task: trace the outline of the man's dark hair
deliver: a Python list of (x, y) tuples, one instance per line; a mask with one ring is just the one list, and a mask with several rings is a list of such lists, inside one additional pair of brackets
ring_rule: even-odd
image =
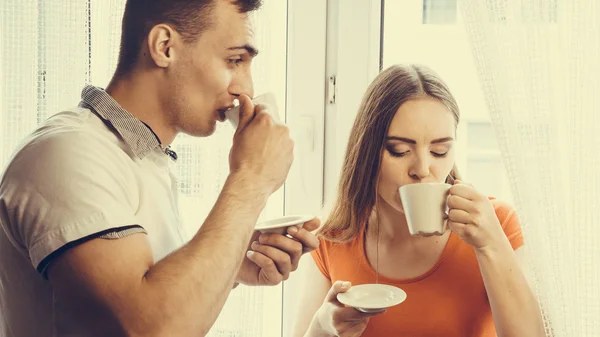
[[(132, 70), (136, 62), (144, 40), (155, 25), (162, 23), (169, 24), (180, 34), (186, 43), (195, 42), (199, 37), (201, 32), (209, 27), (212, 23), (211, 18), (212, 12), (217, 0), (127, 0), (122, 23), (122, 31), (120, 51), (117, 71), (118, 75), (126, 74)], [(231, 0), (241, 14), (258, 9), (262, 4), (262, 0)]]

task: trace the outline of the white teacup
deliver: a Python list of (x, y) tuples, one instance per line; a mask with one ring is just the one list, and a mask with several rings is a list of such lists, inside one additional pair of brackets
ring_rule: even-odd
[(416, 183), (402, 186), (399, 191), (402, 204), (407, 221), (409, 231), (411, 235), (442, 235), (446, 230), (447, 204), (447, 199), (449, 190), (452, 185), (444, 183)]
[[(272, 92), (268, 92), (258, 96), (253, 99), (252, 100), (255, 105), (257, 104), (266, 105), (267, 111), (272, 117), (275, 123), (281, 123), (275, 96)], [(234, 128), (237, 128), (239, 121), (239, 113), (240, 105), (237, 106), (226, 111), (225, 114), (226, 117), (230, 122)]]

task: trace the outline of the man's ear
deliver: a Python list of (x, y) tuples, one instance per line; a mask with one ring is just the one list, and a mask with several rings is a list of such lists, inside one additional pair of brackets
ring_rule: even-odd
[(178, 33), (170, 26), (165, 24), (158, 24), (151, 29), (148, 35), (147, 44), (150, 56), (154, 63), (157, 67), (166, 68), (173, 62), (175, 52), (174, 47), (176, 41), (178, 37)]

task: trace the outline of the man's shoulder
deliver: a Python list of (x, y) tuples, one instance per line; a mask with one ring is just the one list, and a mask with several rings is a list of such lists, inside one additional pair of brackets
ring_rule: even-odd
[[(110, 124), (106, 122), (88, 109), (80, 107), (60, 112), (50, 117), (35, 130), (31, 135), (28, 145), (39, 143), (68, 143), (82, 147), (107, 147), (111, 150), (118, 151), (126, 148), (122, 139)], [(81, 143), (73, 143), (78, 141), (86, 141)]]
[(36, 128), (22, 143), (15, 154), (16, 157), (24, 155), (32, 155), (39, 159), (55, 160), (66, 156), (81, 155), (86, 156), (92, 153), (94, 156), (106, 158), (125, 155), (130, 156), (124, 143), (117, 133), (107, 124), (88, 109), (78, 107), (60, 112), (50, 117)]
[(132, 157), (123, 141), (99, 118), (86, 108), (76, 108), (58, 113), (50, 117), (36, 128), (29, 136), (24, 139), (12, 156), (2, 176), (2, 182), (12, 179), (21, 180), (30, 180), (36, 177), (43, 177), (49, 179), (55, 177), (99, 170), (121, 171), (131, 163)]

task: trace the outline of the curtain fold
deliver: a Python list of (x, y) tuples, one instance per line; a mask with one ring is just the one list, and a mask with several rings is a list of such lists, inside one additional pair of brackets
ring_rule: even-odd
[(564, 1), (558, 0), (462, 0), (461, 10), (487, 104), (509, 178), (512, 192), (522, 222), (526, 242), (525, 248), (535, 279), (535, 288), (543, 309), (548, 336), (600, 336), (600, 247), (597, 233), (600, 226), (600, 180), (599, 176), (600, 158), (597, 152), (600, 147), (600, 93), (597, 89), (600, 85), (600, 2), (593, 0)]

